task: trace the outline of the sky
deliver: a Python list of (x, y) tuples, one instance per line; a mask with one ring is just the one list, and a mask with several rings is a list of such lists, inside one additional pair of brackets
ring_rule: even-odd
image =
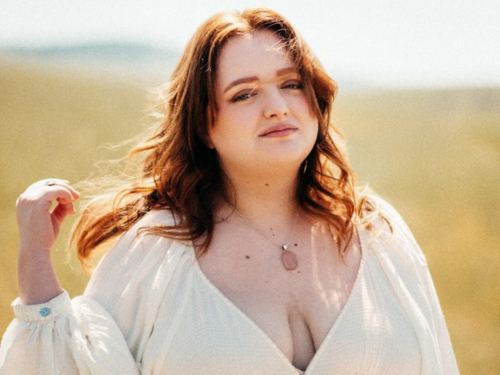
[(182, 48), (202, 21), (217, 12), (227, 10), (242, 10), (248, 7), (265, 6), (278, 11), (292, 22), (310, 45), (333, 77), (337, 75), (373, 85), (396, 87), (443, 87), (500, 85), (500, 2), (496, 0), (303, 0), (199, 0), (193, 1), (181, 0), (0, 0), (0, 46), (40, 46), (101, 41), (127, 41), (148, 43), (158, 47)]

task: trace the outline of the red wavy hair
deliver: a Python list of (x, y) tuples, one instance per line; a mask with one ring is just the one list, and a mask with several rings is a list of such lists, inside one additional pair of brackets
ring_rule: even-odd
[(315, 146), (301, 166), (296, 196), (301, 209), (326, 221), (335, 228), (343, 244), (341, 251), (345, 251), (353, 233), (353, 223), (369, 211), (376, 212), (374, 202), (367, 198), (366, 190), (355, 188), (355, 175), (348, 162), (343, 147), (343, 138), (331, 121), (332, 104), (337, 90), (336, 82), (330, 78), (309, 47), (286, 19), (272, 10), (259, 8), (238, 12), (216, 14), (200, 26), (186, 47), (168, 83), (163, 90), (163, 100), (159, 105), (162, 117), (155, 133), (131, 151), (130, 156), (144, 155), (141, 175), (133, 185), (118, 189), (117, 193), (96, 198), (86, 208), (74, 227), (72, 241), (76, 246), (79, 259), (86, 269), (89, 265), (89, 260), (95, 250), (126, 231), (150, 210), (169, 208), (177, 219), (175, 225), (147, 228), (149, 232), (179, 240), (194, 240), (205, 236), (205, 240), (198, 250), (200, 254), (207, 250), (214, 228), (214, 206), (219, 198), (228, 198), (223, 175), (214, 150), (207, 148), (204, 142), (209, 124), (213, 123), (217, 112), (215, 79), (217, 59), (226, 42), (233, 36), (251, 34), (258, 30), (267, 30), (276, 34), (301, 74), (309, 103), (319, 122), (319, 130)]

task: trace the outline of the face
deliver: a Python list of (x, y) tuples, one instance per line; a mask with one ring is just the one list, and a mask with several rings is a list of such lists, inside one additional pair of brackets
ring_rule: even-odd
[(209, 128), (207, 144), (216, 150), (223, 169), (228, 173), (239, 170), (250, 171), (283, 171), (292, 168), (298, 169), (314, 146), (318, 131), (318, 121), (312, 112), (304, 90), (301, 77), (296, 70), (296, 66), (279, 47), (280, 39), (270, 31), (259, 31), (251, 35), (232, 37), (223, 48), (217, 62), (216, 79), (216, 97), (218, 109), (214, 125)]

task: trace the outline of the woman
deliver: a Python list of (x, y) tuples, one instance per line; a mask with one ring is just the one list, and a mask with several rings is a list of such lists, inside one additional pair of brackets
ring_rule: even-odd
[[(64, 180), (37, 181), (17, 200), (21, 242), (19, 261), (19, 299), (14, 302), (16, 317), (3, 338), (0, 360), (1, 374), (304, 374), (458, 374), (448, 334), (426, 263), (408, 228), (390, 205), (354, 185), (354, 175), (341, 148), (341, 141), (329, 118), (336, 87), (292, 26), (281, 16), (269, 10), (257, 9), (216, 15), (204, 23), (191, 39), (166, 90), (165, 116), (155, 135), (132, 152), (145, 154), (141, 179), (115, 196), (98, 197), (87, 208), (77, 224), (73, 236), (82, 264), (87, 267), (96, 250), (114, 244), (97, 267), (83, 296), (70, 300), (55, 278), (49, 252), (65, 216), (74, 212), (73, 203), (80, 195)], [(59, 203), (51, 214), (50, 207), (54, 200)]]

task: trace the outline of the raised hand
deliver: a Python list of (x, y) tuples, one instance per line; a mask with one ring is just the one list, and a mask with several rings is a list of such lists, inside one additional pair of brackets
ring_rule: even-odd
[(17, 207), (17, 215), (20, 234), (20, 246), (22, 250), (33, 249), (37, 248), (37, 251), (50, 251), (59, 234), (60, 228), (62, 223), (68, 214), (75, 214), (73, 201), (81, 196), (74, 188), (69, 185), (68, 181), (59, 179), (40, 180), (29, 186), (25, 192), (21, 194), (16, 203)]
[(20, 246), (18, 260), (19, 295), (23, 304), (36, 304), (48, 301), (62, 292), (60, 285), (53, 268), (50, 251), (59, 234), (61, 225), (68, 214), (74, 214), (74, 200), (79, 198), (80, 194), (65, 180), (58, 179), (40, 180), (29, 186), (25, 192), (21, 194), (16, 203), (18, 223), (20, 235)]

